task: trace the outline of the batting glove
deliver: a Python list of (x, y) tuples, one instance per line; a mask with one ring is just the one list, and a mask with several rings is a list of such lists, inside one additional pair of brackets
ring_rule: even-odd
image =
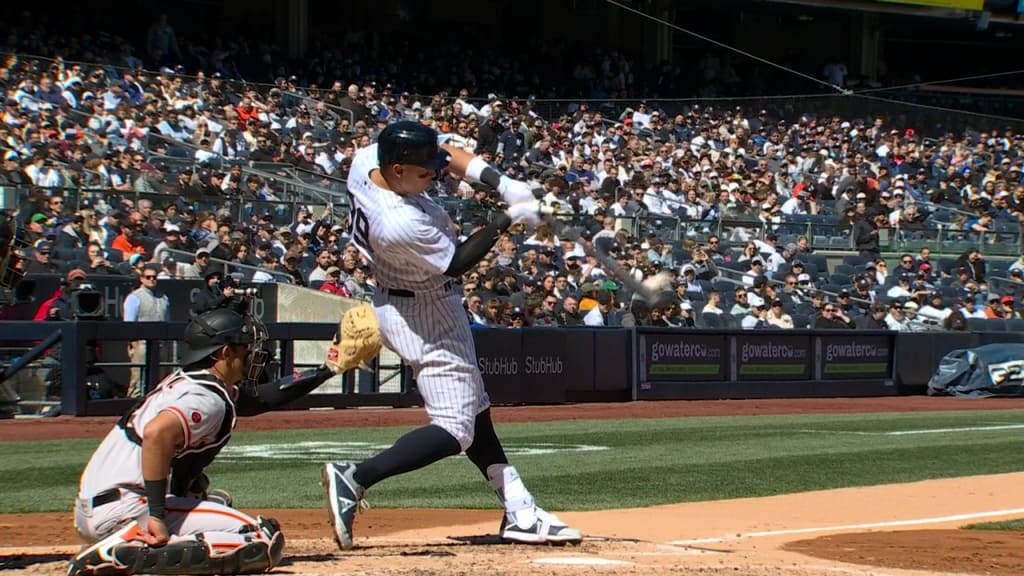
[(512, 179), (506, 176), (502, 176), (498, 187), (498, 191), (504, 201), (511, 206), (536, 200), (532, 187), (527, 183)]

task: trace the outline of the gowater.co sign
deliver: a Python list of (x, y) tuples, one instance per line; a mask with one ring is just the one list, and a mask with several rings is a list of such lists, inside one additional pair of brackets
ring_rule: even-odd
[(786, 380), (809, 379), (812, 373), (811, 337), (807, 336), (791, 336), (763, 333), (759, 335), (744, 335), (736, 337), (736, 351), (737, 377), (741, 380)]
[(890, 377), (891, 359), (891, 338), (883, 335), (871, 336), (829, 336), (820, 336), (822, 370), (821, 375), (823, 379), (874, 379)]
[(642, 333), (640, 351), (643, 356), (639, 363), (645, 368), (647, 381), (706, 381), (723, 380), (727, 374), (726, 365), (728, 358), (725, 336), (701, 335), (689, 333)]

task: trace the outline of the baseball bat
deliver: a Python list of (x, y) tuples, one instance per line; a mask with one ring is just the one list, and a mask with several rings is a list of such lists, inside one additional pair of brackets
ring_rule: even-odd
[(637, 296), (652, 306), (658, 306), (665, 298), (665, 292), (668, 288), (668, 274), (663, 272), (644, 281), (640, 281), (627, 269), (597, 247), (592, 242), (581, 238), (580, 241), (586, 254), (595, 258), (609, 276), (616, 279), (629, 288), (635, 296)]

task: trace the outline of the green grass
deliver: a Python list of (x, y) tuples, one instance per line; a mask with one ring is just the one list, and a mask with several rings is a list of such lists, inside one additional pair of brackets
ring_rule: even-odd
[[(560, 510), (606, 509), (714, 499), (761, 496), (849, 486), (859, 486), (1024, 470), (1019, 455), (1024, 448), (1024, 435), (1016, 428), (898, 435), (893, 432), (966, 427), (1024, 426), (1024, 412), (1014, 411), (895, 414), (783, 416), (556, 422), (497, 426), (499, 434), (511, 451), (546, 444), (599, 446), (607, 449), (542, 455), (522, 454), (510, 456), (543, 506)], [(241, 507), (322, 507), (323, 496), (319, 483), (319, 464), (340, 458), (361, 458), (390, 443), (408, 428), (273, 431), (236, 434), (225, 454), (208, 470), (215, 486), (230, 490)], [(99, 440), (0, 443), (0, 513), (70, 510), (81, 470)], [(493, 507), (497, 502), (473, 465), (462, 456), (380, 483), (368, 495), (374, 507)], [(294, 452), (263, 460), (245, 452), (267, 444)], [(347, 443), (348, 456), (337, 455), (338, 446), (314, 443)], [(319, 448), (316, 454), (297, 453)]]
[(971, 524), (964, 527), (962, 529), (975, 530), (1002, 531), (1024, 531), (1024, 519), (1017, 520), (994, 522)]

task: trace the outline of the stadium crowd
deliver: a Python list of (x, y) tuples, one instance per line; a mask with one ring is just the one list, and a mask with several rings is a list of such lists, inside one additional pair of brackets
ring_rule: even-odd
[[(469, 321), (485, 326), (640, 325), (764, 328), (815, 328), (965, 329), (969, 318), (1022, 319), (1020, 293), (1024, 256), (1012, 264), (988, 262), (984, 255), (1007, 237), (1018, 243), (1024, 203), (1024, 136), (1003, 125), (955, 133), (928, 125), (895, 125), (887, 115), (844, 117), (820, 110), (687, 104), (635, 100), (628, 107), (577, 101), (548, 116), (533, 98), (491, 92), (486, 78), (424, 95), (405, 91), (399, 77), (360, 74), (359, 66), (326, 68), (312, 84), (281, 68), (269, 84), (243, 83), (229, 56), (178, 49), (157, 22), (150, 34), (152, 60), (168, 65), (149, 71), (125, 41), (73, 39), (65, 45), (13, 43), (36, 54), (85, 54), (93, 64), (7, 53), (0, 68), (3, 110), (0, 114), (0, 185), (19, 190), (18, 219), (32, 238), (26, 259), (28, 273), (158, 275), (162, 283), (178, 278), (224, 279), (225, 269), (250, 282), (290, 282), (361, 299), (374, 291), (373, 272), (348, 242), (344, 203), (321, 203), (288, 184), (299, 173), (313, 175), (316, 186), (342, 192), (352, 156), (393, 120), (410, 119), (426, 123), (511, 176), (536, 181), (555, 220), (530, 231), (516, 226), (462, 282)], [(581, 249), (580, 239), (591, 239), (639, 279), (662, 272), (671, 274), (675, 297), (664, 307), (650, 309)], [(449, 209), (464, 238), (497, 206), (490, 191), (445, 177), (433, 192)], [(576, 82), (616, 79), (597, 88), (608, 93), (627, 90), (629, 62), (609, 59), (607, 76), (582, 70)], [(959, 258), (932, 258), (927, 242), (942, 238), (958, 248)], [(890, 239), (920, 247), (892, 262), (880, 256)], [(842, 264), (829, 266), (817, 250), (846, 249)]]

